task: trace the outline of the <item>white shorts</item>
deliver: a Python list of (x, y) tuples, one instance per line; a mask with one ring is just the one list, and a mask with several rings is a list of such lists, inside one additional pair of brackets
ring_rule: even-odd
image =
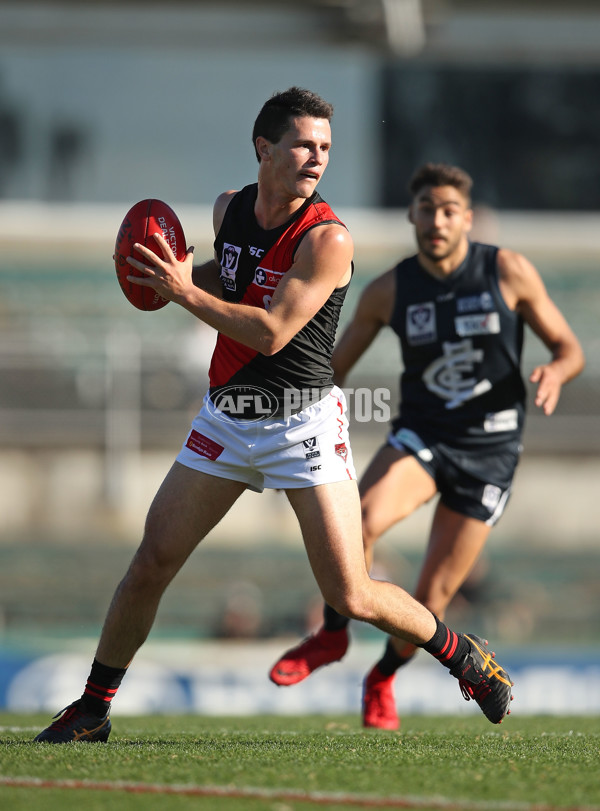
[(320, 401), (289, 417), (254, 421), (236, 420), (217, 410), (206, 394), (201, 410), (192, 422), (191, 430), (176, 460), (186, 466), (215, 476), (246, 483), (251, 490), (262, 492), (265, 488), (284, 489), (308, 487), (356, 478), (349, 439), (345, 397), (341, 389), (336, 386)]

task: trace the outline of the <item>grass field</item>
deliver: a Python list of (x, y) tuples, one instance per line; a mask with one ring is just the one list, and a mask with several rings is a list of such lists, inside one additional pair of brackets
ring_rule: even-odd
[(576, 717), (510, 717), (500, 726), (492, 726), (482, 717), (404, 717), (400, 733), (361, 729), (357, 717), (303, 717), (259, 716), (236, 718), (185, 716), (115, 717), (109, 744), (53, 745), (31, 743), (35, 734), (49, 722), (47, 717), (0, 713), (0, 808), (15, 811), (30, 809), (95, 809), (182, 811), (315, 811), (319, 809), (399, 808), (426, 811), (548, 811), (555, 809), (600, 809), (600, 719)]

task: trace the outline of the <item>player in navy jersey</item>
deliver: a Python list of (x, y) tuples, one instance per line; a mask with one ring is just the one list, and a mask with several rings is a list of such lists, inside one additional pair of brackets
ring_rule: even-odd
[[(374, 544), (385, 531), (439, 494), (415, 597), (440, 618), (473, 568), (492, 528), (504, 511), (521, 450), (526, 391), (520, 368), (524, 324), (528, 324), (552, 353), (549, 363), (534, 368), (528, 379), (537, 386), (534, 403), (550, 416), (558, 401), (562, 385), (580, 373), (585, 362), (579, 342), (549, 295), (535, 268), (521, 254), (468, 240), (472, 224), (471, 179), (462, 169), (442, 164), (425, 164), (411, 178), (409, 218), (413, 225), (419, 252), (372, 281), (363, 292), (354, 317), (335, 348), (332, 361), (337, 384), (342, 385), (347, 374), (384, 326), (390, 326), (399, 337), (403, 362), (399, 416), (393, 421), (386, 444), (376, 453), (360, 483), (364, 548), (368, 567), (372, 565)], [(282, 686), (298, 683), (319, 667), (343, 658), (348, 646), (348, 620), (326, 604), (323, 628), (283, 655), (271, 670), (271, 679)], [(363, 725), (395, 730), (399, 725), (393, 686), (396, 671), (413, 657), (417, 646), (389, 636), (385, 653), (364, 679)]]
[(258, 183), (219, 195), (214, 206), (215, 258), (194, 269), (192, 251), (179, 263), (162, 236), (156, 236), (156, 252), (136, 245), (145, 262), (129, 258), (130, 264), (145, 275), (128, 280), (152, 288), (219, 332), (210, 368), (209, 391), (175, 462), (150, 507), (142, 541), (110, 605), (84, 693), (35, 739), (41, 742), (106, 741), (110, 732), (109, 707), (129, 664), (149, 633), (163, 592), (200, 541), (218, 523), (247, 488), (260, 492), (266, 487), (284, 490), (299, 522), (311, 567), (325, 600), (343, 615), (366, 621), (431, 653), (447, 668), (493, 723), (499, 723), (509, 710), (512, 683), (501, 666), (493, 662), (480, 637), (453, 632), (426, 608), (396, 585), (373, 581), (367, 573), (361, 533), (360, 502), (349, 442), (343, 392), (334, 384), (331, 357), (339, 311), (352, 274), (353, 245), (349, 232), (315, 191), (330, 158), (332, 106), (312, 92), (294, 87), (267, 100), (254, 125), (253, 142), (259, 164)]

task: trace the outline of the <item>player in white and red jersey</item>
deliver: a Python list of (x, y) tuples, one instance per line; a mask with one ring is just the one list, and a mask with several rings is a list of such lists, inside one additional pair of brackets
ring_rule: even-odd
[(215, 258), (194, 270), (191, 250), (184, 262), (178, 262), (164, 238), (156, 236), (157, 252), (135, 245), (146, 261), (127, 260), (145, 276), (128, 280), (152, 288), (219, 332), (210, 373), (210, 389), (180, 453), (150, 507), (143, 539), (111, 603), (84, 693), (35, 739), (47, 742), (106, 740), (110, 730), (109, 707), (130, 662), (148, 635), (164, 590), (201, 540), (219, 522), (246, 489), (283, 488), (298, 519), (312, 569), (325, 600), (341, 614), (371, 623), (384, 631), (423, 648), (439, 659), (472, 695), (492, 722), (501, 722), (511, 701), (511, 680), (498, 664), (493, 664), (480, 639), (452, 631), (398, 586), (372, 580), (366, 569), (361, 532), (360, 503), (350, 447), (342, 392), (333, 384), (330, 360), (339, 311), (352, 271), (353, 244), (349, 233), (315, 191), (330, 158), (332, 106), (312, 92), (294, 87), (267, 100), (254, 124), (253, 141), (259, 164), (257, 185), (219, 195), (214, 208)]

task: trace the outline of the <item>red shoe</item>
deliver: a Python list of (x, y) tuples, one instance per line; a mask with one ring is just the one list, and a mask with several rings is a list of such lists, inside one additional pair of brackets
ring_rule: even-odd
[(318, 632), (308, 637), (299, 645), (287, 651), (276, 663), (270, 671), (269, 678), (276, 684), (280, 686), (287, 686), (299, 683), (308, 677), (312, 672), (321, 667), (342, 659), (346, 652), (349, 644), (349, 636), (346, 628), (336, 631), (327, 631), (322, 627)]
[(362, 714), (363, 726), (391, 730), (399, 729), (400, 721), (397, 712), (394, 693), (394, 683), (395, 673), (388, 677), (383, 676), (376, 665), (375, 665), (364, 681)]

